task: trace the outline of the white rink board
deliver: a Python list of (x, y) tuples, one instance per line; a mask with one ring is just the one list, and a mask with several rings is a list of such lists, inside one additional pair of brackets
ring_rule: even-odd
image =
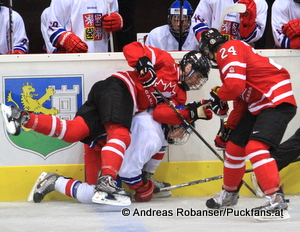
[[(31, 80), (42, 78), (48, 78), (72, 77), (74, 76), (82, 78), (82, 101), (84, 101), (92, 85), (99, 80), (104, 79), (114, 72), (120, 70), (131, 70), (124, 58), (122, 53), (93, 53), (91, 54), (52, 54), (4, 55), (0, 56), (1, 93), (0, 98), (1, 102), (5, 102), (7, 98), (5, 91), (6, 80), (8, 80), (24, 78), (24, 84), (27, 78)], [(63, 149), (54, 151), (44, 157), (31, 150), (25, 149), (12, 143), (7, 134), (3, 129), (3, 123), (1, 118), (0, 125), (0, 139), (1, 143), (0, 158), (0, 166), (7, 166), (47, 165), (58, 164), (78, 164), (83, 163), (83, 147), (81, 142)], [(213, 153), (202, 143), (198, 137), (193, 134), (187, 143), (182, 146), (170, 146), (169, 150), (163, 161), (208, 161), (217, 159)], [(299, 72), (296, 67), (300, 64), (300, 50), (259, 50), (258, 52), (273, 59), (278, 63), (288, 69), (292, 77), (293, 87), (297, 100), (300, 99), (300, 82), (298, 79)], [(197, 121), (196, 128), (205, 140), (213, 146), (213, 140), (219, 128), (220, 123), (218, 117), (214, 117), (211, 121)], [(217, 70), (211, 70), (208, 83), (199, 91), (192, 91), (188, 93), (188, 101), (199, 100), (203, 98), (209, 98), (209, 93), (211, 88), (220, 84), (219, 76)], [(299, 127), (299, 114), (297, 114), (290, 124), (286, 133), (285, 138), (289, 137)], [(172, 52), (172, 55), (178, 62), (186, 52)]]

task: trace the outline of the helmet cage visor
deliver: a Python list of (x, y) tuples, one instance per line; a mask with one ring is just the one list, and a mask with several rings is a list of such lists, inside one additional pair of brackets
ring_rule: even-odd
[(189, 90), (197, 90), (201, 89), (203, 85), (207, 82), (208, 78), (209, 77), (202, 76), (204, 75), (200, 72), (193, 69), (191, 69), (190, 72), (186, 73), (184, 71), (183, 78), (183, 82), (184, 82), (187, 87), (188, 85)]
[(182, 145), (186, 143), (189, 138), (192, 131), (190, 128), (184, 128), (187, 127), (182, 125), (184, 124), (179, 124), (175, 125), (171, 125), (171, 127), (168, 133), (167, 138), (168, 143), (176, 145)]

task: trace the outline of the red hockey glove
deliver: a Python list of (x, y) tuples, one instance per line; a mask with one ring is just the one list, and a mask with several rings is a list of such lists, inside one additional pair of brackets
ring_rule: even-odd
[(293, 49), (300, 49), (300, 35), (299, 35), (297, 36), (296, 36), (290, 40), (290, 48)]
[(13, 52), (9, 51), (5, 54), (24, 54), (26, 53), (21, 50), (14, 50)]
[(200, 119), (210, 120), (212, 117), (212, 112), (211, 107), (210, 109), (208, 102), (209, 104), (210, 100), (205, 100), (203, 99), (198, 102), (194, 102), (196, 101), (187, 104), (187, 107), (190, 112), (190, 118), (195, 121), (195, 120)]
[(283, 25), (282, 28), (282, 33), (286, 35), (289, 39), (291, 39), (296, 36), (299, 35), (300, 35), (300, 19), (295, 19), (288, 22), (288, 23)]
[(121, 15), (117, 13), (112, 13), (109, 15), (104, 15), (102, 19), (103, 19), (102, 25), (106, 32), (115, 32), (121, 30), (123, 27), (123, 20)]
[(139, 59), (136, 66), (134, 67), (137, 72), (138, 72), (139, 76), (139, 80), (142, 84), (145, 87), (149, 87), (156, 83), (155, 82), (157, 78), (154, 68), (152, 63), (148, 57), (144, 56)]
[(153, 196), (154, 187), (154, 183), (150, 180), (146, 180), (148, 181), (145, 183), (140, 187), (136, 189), (135, 190), (134, 199), (138, 202), (146, 202), (151, 200)]
[(238, 3), (245, 4), (246, 6), (246, 10), (244, 13), (240, 13), (240, 21), (241, 19), (240, 28), (240, 33), (241, 37), (245, 38), (249, 36), (254, 30), (256, 26), (256, 19), (257, 15), (256, 10), (256, 4), (254, 0), (239, 0)]
[(227, 117), (227, 113), (229, 109), (227, 102), (224, 102), (220, 100), (217, 93), (220, 87), (219, 86), (215, 86), (217, 87), (212, 88), (210, 93), (211, 97), (211, 107), (213, 112), (217, 115), (222, 118), (226, 118)]
[(214, 141), (215, 142), (215, 146), (217, 150), (225, 150), (227, 142), (228, 142), (230, 135), (232, 131), (232, 129), (226, 127), (226, 121), (221, 127), (217, 134), (217, 135)]
[(72, 32), (70, 31), (66, 31), (60, 35), (57, 42), (56, 47), (60, 47), (60, 46), (65, 48), (67, 52), (72, 53), (84, 53), (88, 51), (88, 47), (86, 43), (81, 40), (81, 39)]

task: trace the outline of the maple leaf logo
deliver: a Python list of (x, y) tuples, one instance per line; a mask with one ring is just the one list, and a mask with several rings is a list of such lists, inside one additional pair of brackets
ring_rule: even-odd
[[(176, 83), (168, 82), (169, 83), (164, 83), (163, 80), (159, 80), (155, 85), (166, 98), (171, 99), (176, 93), (175, 89), (177, 85)], [(158, 93), (154, 92), (153, 91), (153, 95), (158, 101), (159, 102), (163, 101), (163, 100)]]

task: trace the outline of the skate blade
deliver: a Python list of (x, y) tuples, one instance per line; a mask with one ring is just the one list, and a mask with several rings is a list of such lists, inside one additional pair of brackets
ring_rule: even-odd
[(0, 109), (2, 113), (2, 115), (5, 125), (6, 129), (10, 134), (14, 134), (16, 133), (16, 129), (15, 125), (13, 121), (9, 122), (8, 119), (8, 117), (10, 117), (12, 113), (11, 110), (11, 108), (2, 103), (0, 103)]
[(131, 205), (131, 201), (129, 197), (125, 196), (118, 195), (116, 194), (112, 196), (114, 197), (109, 196), (106, 192), (98, 192), (100, 191), (96, 192), (95, 193), (92, 199), (93, 202), (99, 204), (111, 205), (118, 206), (127, 206)]
[(171, 191), (161, 191), (163, 192), (154, 193), (153, 198), (167, 198), (172, 196), (172, 195)]
[(283, 212), (281, 216), (254, 216), (254, 220), (257, 222), (261, 222), (278, 221), (285, 221), (290, 220), (290, 216), (287, 210), (283, 210)]
[(27, 201), (31, 202), (33, 201), (33, 197), (35, 190), (37, 186), (44, 178), (47, 174), (46, 172), (42, 172), (38, 178), (37, 179), (34, 185), (31, 190), (29, 195), (27, 199)]

